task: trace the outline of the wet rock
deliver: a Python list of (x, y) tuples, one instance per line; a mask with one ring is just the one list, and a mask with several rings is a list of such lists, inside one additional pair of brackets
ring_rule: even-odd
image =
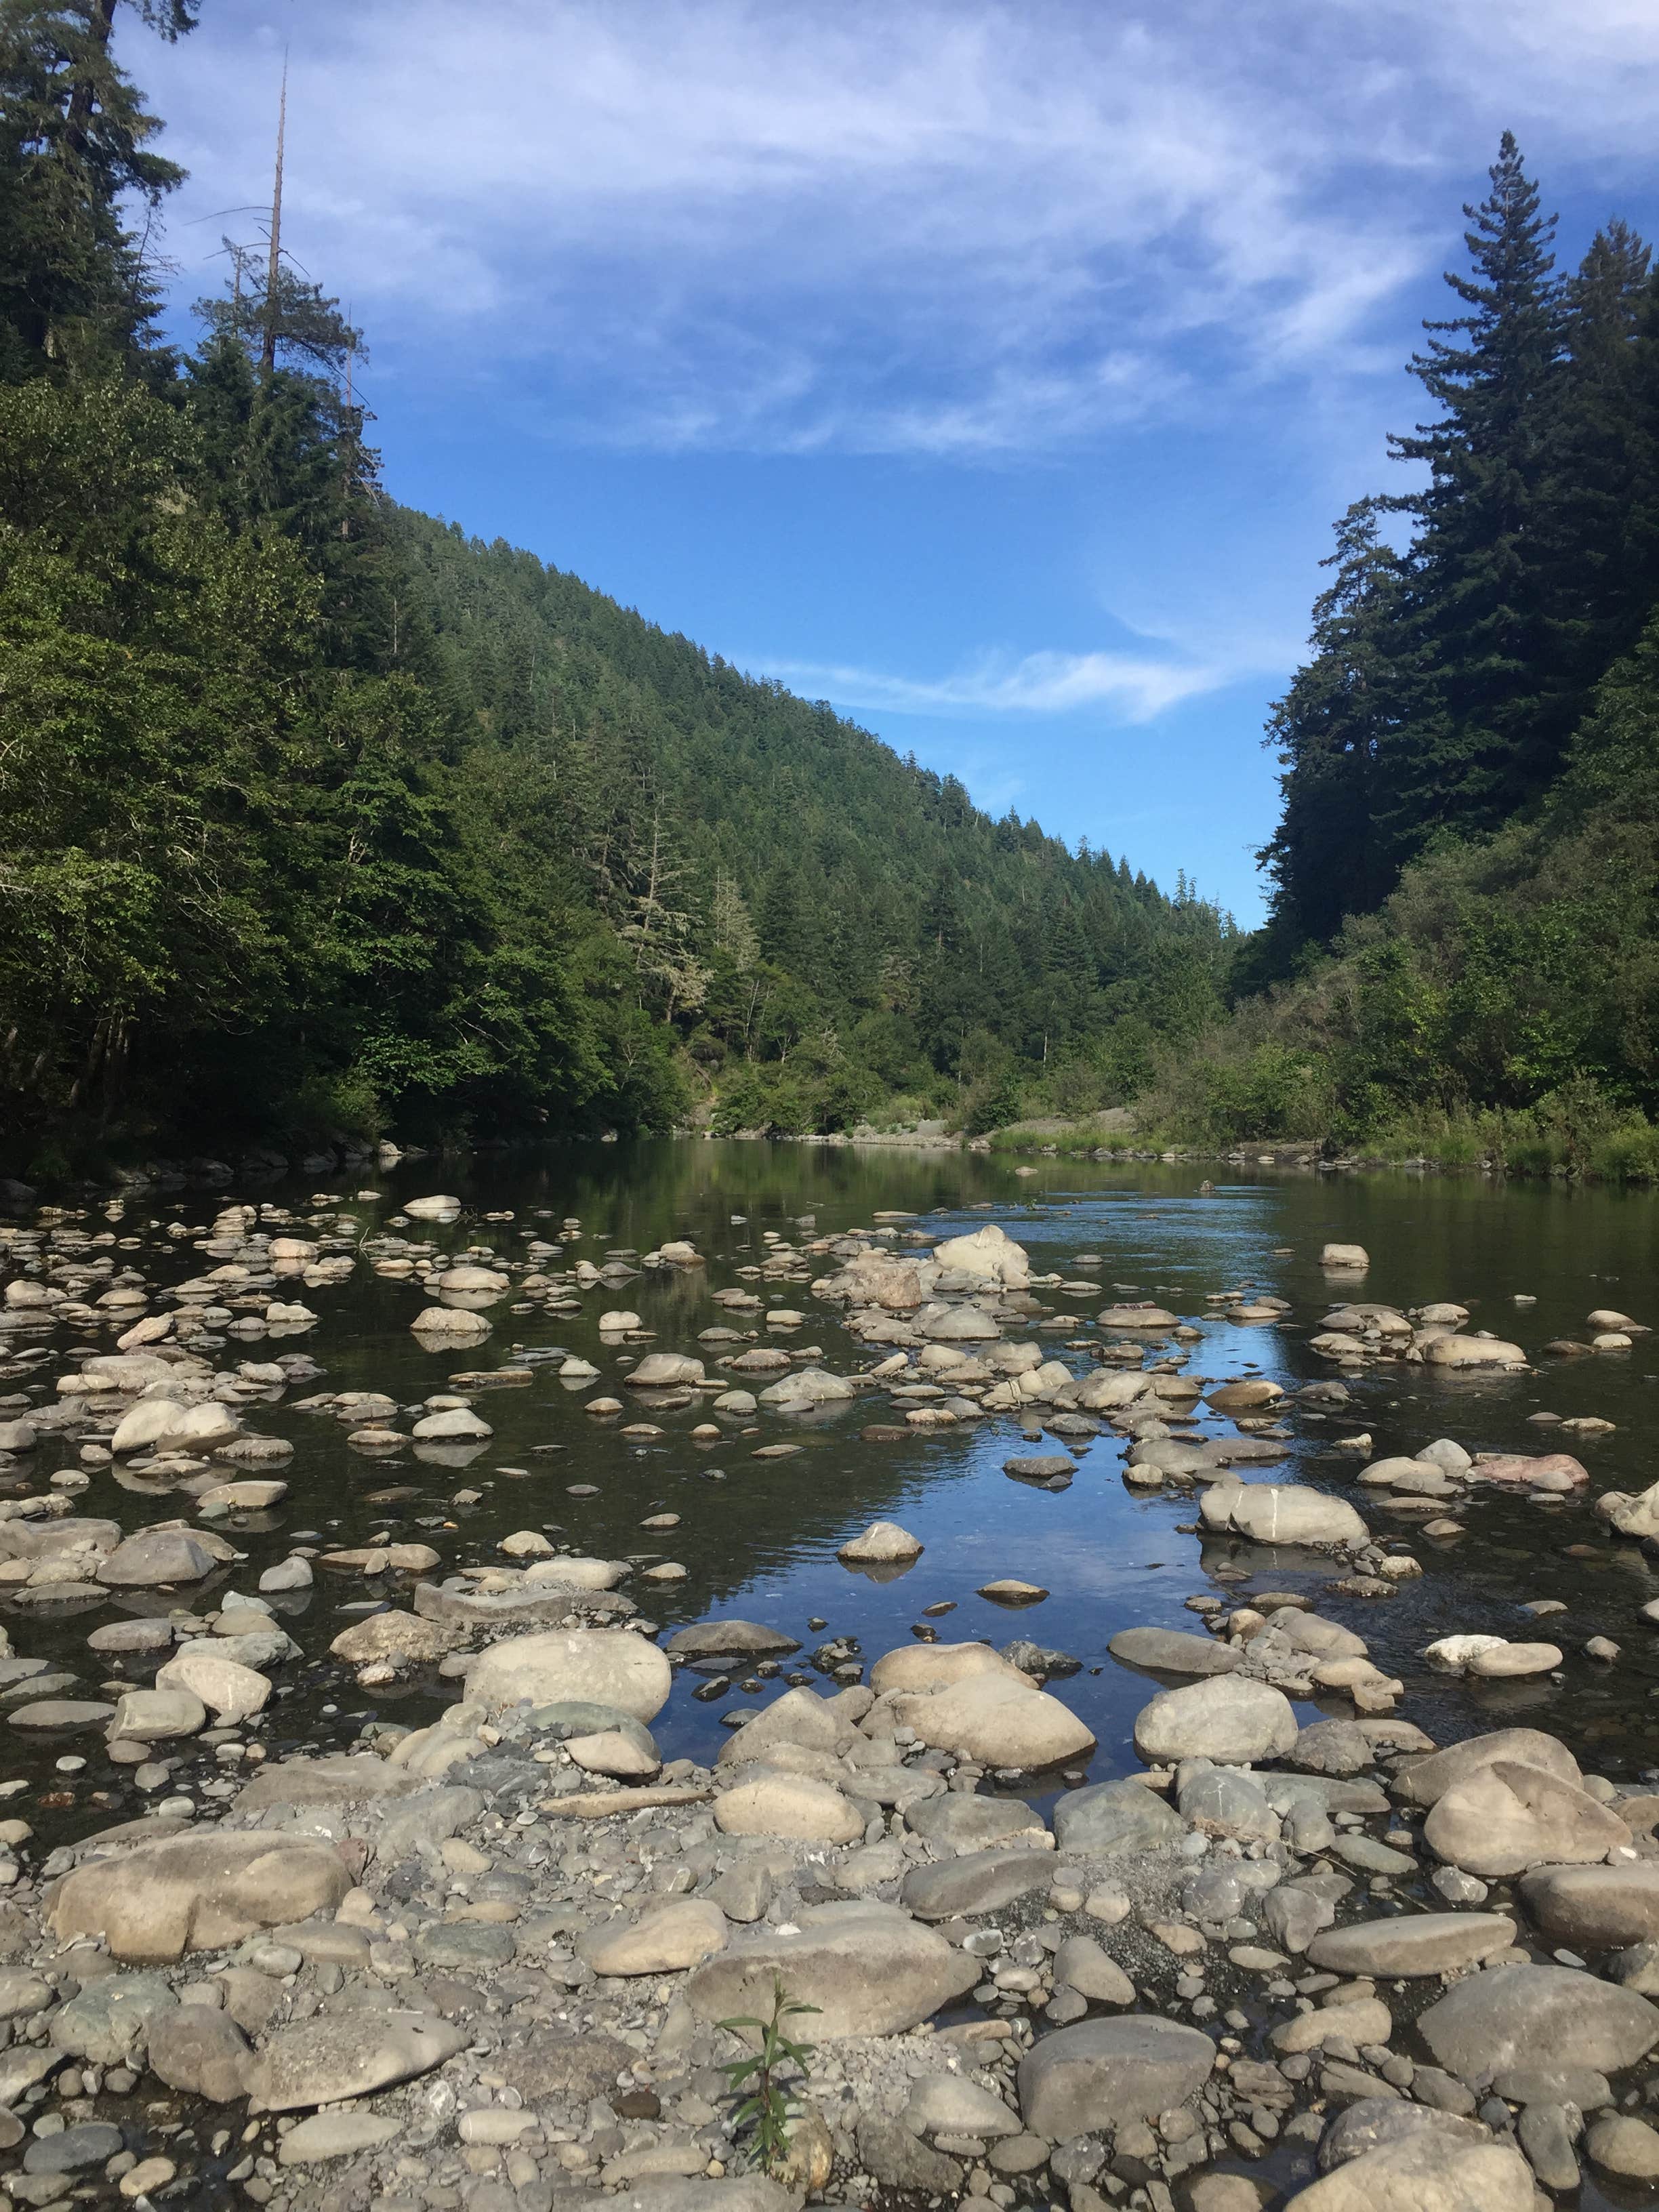
[(25, 2174), (66, 2175), (103, 2165), (120, 2153), (124, 2147), (121, 2130), (111, 2123), (93, 2121), (70, 2125), (60, 2132), (36, 2136), (29, 2143), (22, 2160)]
[(678, 1631), (667, 1640), (665, 1649), (672, 1655), (688, 1659), (714, 1656), (764, 1657), (787, 1655), (801, 1648), (798, 1641), (769, 1626), (737, 1619), (709, 1620)]
[(1308, 1948), (1309, 1963), (1321, 1970), (1346, 1975), (1395, 1979), (1435, 1975), (1474, 1965), (1514, 1944), (1516, 1924), (1506, 1914), (1455, 1913), (1402, 1915), (1330, 1929), (1316, 1936)]
[(219, 1556), (202, 1538), (186, 1528), (149, 1529), (128, 1538), (100, 1561), (95, 1571), (96, 1581), (112, 1587), (150, 1587), (198, 1581), (212, 1572)]
[(861, 1534), (842, 1547), (836, 1555), (843, 1561), (854, 1564), (896, 1564), (911, 1561), (921, 1556), (924, 1548), (921, 1541), (891, 1522), (876, 1521)]
[(204, 1647), (199, 1639), (162, 1664), (155, 1679), (158, 1690), (185, 1690), (216, 1713), (222, 1725), (237, 1725), (264, 1709), (273, 1686), (266, 1676)]
[(337, 1905), (352, 1885), (345, 1866), (331, 1845), (310, 1839), (247, 1833), (205, 1833), (169, 1838), (88, 1863), (69, 1874), (59, 1885), (47, 1918), (60, 1943), (77, 1936), (103, 1934), (116, 1957), (145, 1962), (173, 1961), (188, 1950), (221, 1948), (261, 1929), (305, 1919)]
[(1659, 2132), (1635, 2116), (1620, 2114), (1601, 2118), (1589, 2130), (1584, 2146), (1591, 2165), (1623, 2180), (1648, 2182), (1659, 2179)]
[(781, 1975), (792, 1997), (819, 2007), (810, 2032), (815, 2040), (902, 2033), (919, 2024), (951, 1998), (963, 1994), (979, 1978), (981, 1965), (896, 1908), (860, 1900), (806, 1908), (793, 1931), (763, 1924), (735, 1933), (726, 1951), (693, 1972), (684, 1992), (696, 2015), (706, 2022), (769, 2012), (775, 1978)]
[(1020, 2110), (1030, 2130), (1050, 2142), (1063, 2142), (1093, 2130), (1121, 2127), (1126, 2119), (1147, 2118), (1182, 2105), (1208, 2081), (1216, 2052), (1209, 2039), (1191, 2027), (1149, 2014), (1082, 2022), (1043, 2037), (1024, 2056), (1018, 2070)]
[(1437, 1368), (1468, 1369), (1485, 1367), (1522, 1369), (1527, 1364), (1526, 1354), (1517, 1345), (1494, 1338), (1479, 1338), (1449, 1334), (1437, 1337), (1423, 1347), (1422, 1357), (1425, 1364)]
[(1421, 2015), (1419, 2031), (1436, 2061), (1466, 2081), (1483, 2078), (1515, 2067), (1548, 2067), (1569, 2053), (1574, 2063), (1613, 2074), (1637, 2063), (1659, 2039), (1659, 2010), (1634, 1991), (1615, 1988), (1589, 1974), (1564, 1966), (1525, 1965), (1493, 1967), (1459, 1983)]
[(1119, 1632), (1109, 1641), (1108, 1650), (1114, 1658), (1150, 1671), (1181, 1674), (1199, 1677), (1234, 1672), (1243, 1664), (1243, 1651), (1213, 1638), (1154, 1627), (1139, 1627)]
[(195, 1734), (206, 1726), (208, 1711), (200, 1698), (185, 1688), (138, 1690), (125, 1692), (117, 1705), (111, 1724), (111, 1736), (141, 1741), (152, 1741)]
[(1298, 1731), (1293, 1711), (1282, 1692), (1264, 1684), (1236, 1676), (1221, 1676), (1161, 1692), (1138, 1713), (1134, 1725), (1135, 1749), (1149, 1762), (1170, 1764), (1188, 1757), (1206, 1757), (1220, 1764), (1249, 1764), (1285, 1754), (1295, 1744)]
[(463, 2050), (469, 2038), (464, 2030), (422, 2013), (394, 2011), (326, 2014), (273, 2033), (246, 2071), (250, 2112), (285, 2112), (367, 2094), (427, 2072)]
[(1346, 1501), (1301, 1486), (1228, 1482), (1211, 1486), (1200, 1502), (1200, 1518), (1206, 1529), (1231, 1530), (1262, 1544), (1361, 1547), (1369, 1540), (1369, 1529), (1359, 1514)]
[(672, 1686), (672, 1670), (663, 1653), (641, 1636), (626, 1630), (574, 1630), (515, 1637), (492, 1645), (475, 1661), (466, 1677), (467, 1699), (492, 1713), (526, 1699), (535, 1706), (564, 1699), (586, 1700), (614, 1706), (648, 1724), (666, 1702)]
[(1000, 1674), (978, 1674), (953, 1683), (931, 1694), (899, 1695), (893, 1707), (901, 1724), (911, 1726), (924, 1744), (951, 1749), (992, 1766), (1041, 1769), (1079, 1756), (1093, 1748), (1094, 1735), (1063, 1703), (1009, 1669)]
[(1136, 1778), (1105, 1782), (1065, 1794), (1054, 1808), (1054, 1832), (1060, 1849), (1090, 1856), (1139, 1852), (1178, 1841), (1185, 1831), (1183, 1821), (1162, 1796)]

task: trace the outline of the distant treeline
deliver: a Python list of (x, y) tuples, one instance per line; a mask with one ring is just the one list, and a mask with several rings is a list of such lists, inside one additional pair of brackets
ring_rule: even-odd
[[(1079, 1110), (1127, 1097), (1220, 1018), (1237, 940), (1230, 921), (1181, 882), (1169, 896), (1121, 861), (973, 807), (966, 793), (830, 712), (749, 677), (526, 554), (397, 507), (385, 495), (346, 373), (363, 348), (332, 300), (258, 245), (228, 243), (230, 279), (188, 355), (162, 341), (149, 236), (180, 172), (153, 150), (160, 126), (111, 53), (114, 0), (3, 0), (0, 37), (0, 1169), (53, 1169), (114, 1151), (390, 1129), (413, 1138), (666, 1127), (695, 1114), (720, 1127), (840, 1128), (868, 1114), (943, 1112), (989, 1127), (1031, 1095)], [(129, 0), (129, 14), (171, 38), (192, 27), (194, 0)]]

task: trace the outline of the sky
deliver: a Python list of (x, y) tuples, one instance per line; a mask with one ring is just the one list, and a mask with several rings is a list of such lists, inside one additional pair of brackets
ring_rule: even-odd
[(1255, 854), (1276, 817), (1276, 770), (1262, 725), (1299, 660), (1332, 521), (1355, 496), (1410, 488), (1385, 441), (1424, 411), (1404, 365), (1463, 254), (1462, 202), (1481, 198), (1501, 130), (1516, 131), (1572, 261), (1609, 214), (1659, 234), (1659, 7), (1646, 0), (205, 0), (200, 29), (169, 48), (121, 9), (120, 53), (169, 126), (161, 148), (191, 173), (167, 210), (174, 323), (222, 279), (221, 234), (256, 240), (267, 204), (283, 57), (289, 67), (283, 244), (367, 332), (362, 378), (390, 493), (486, 538), (506, 537), (738, 664), (836, 706), (1001, 811), (1113, 852), (1171, 888), (1180, 870), (1249, 925), (1262, 908)]

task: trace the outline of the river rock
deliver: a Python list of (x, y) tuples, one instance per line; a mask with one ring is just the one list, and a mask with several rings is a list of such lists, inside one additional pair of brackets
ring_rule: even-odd
[(1005, 1675), (981, 1674), (957, 1681), (932, 1693), (896, 1696), (893, 1709), (901, 1724), (912, 1727), (925, 1745), (951, 1749), (993, 1766), (1034, 1770), (1056, 1765), (1091, 1750), (1096, 1741), (1089, 1729), (1058, 1698), (1031, 1686), (1028, 1679), (1009, 1668)]
[(977, 1675), (993, 1675), (1030, 1687), (1032, 1684), (988, 1644), (974, 1642), (959, 1644), (911, 1644), (891, 1650), (878, 1660), (871, 1671), (870, 1686), (879, 1698), (897, 1691), (933, 1691)]
[(54, 2050), (103, 2066), (120, 2065), (141, 2058), (158, 2017), (177, 2008), (177, 2000), (163, 1977), (154, 1973), (112, 1974), (94, 1979), (52, 2014), (48, 2030)]
[(170, 1962), (190, 1950), (222, 1948), (263, 1928), (302, 1920), (337, 1905), (352, 1884), (344, 1865), (331, 1844), (317, 1840), (250, 1833), (206, 1833), (168, 1838), (80, 1865), (63, 1879), (56, 1892), (47, 1920), (60, 1942), (102, 1933), (115, 1957), (147, 1963)]
[(147, 1742), (195, 1734), (207, 1725), (207, 1710), (202, 1700), (188, 1689), (181, 1688), (129, 1691), (118, 1702), (111, 1725), (111, 1736)]
[(707, 1621), (679, 1630), (668, 1639), (665, 1648), (669, 1654), (687, 1659), (714, 1656), (762, 1657), (787, 1655), (800, 1649), (799, 1642), (774, 1628), (739, 1619)]
[(1021, 2132), (1022, 2122), (1000, 2097), (956, 2074), (926, 2075), (915, 2082), (901, 2118), (903, 2125), (917, 2135), (969, 2136), (991, 2142)]
[(1449, 2142), (1441, 2131), (1427, 2128), (1341, 2166), (1289, 2199), (1285, 2212), (1534, 2212), (1534, 2195), (1531, 2171), (1518, 2150), (1495, 2142), (1462, 2143)]
[(246, 2069), (250, 2112), (286, 2112), (365, 2095), (427, 2072), (465, 2049), (469, 2032), (425, 2012), (368, 2011), (324, 2014), (273, 2033)]
[(643, 1637), (627, 1630), (576, 1630), (520, 1636), (492, 1645), (474, 1662), (466, 1676), (466, 1699), (493, 1713), (526, 1699), (534, 1706), (564, 1700), (584, 1700), (613, 1706), (648, 1724), (666, 1703), (673, 1680), (665, 1656)]
[[(1319, 2142), (1318, 2160), (1322, 2171), (1328, 2172), (1376, 2150), (1409, 2140), (1437, 2140), (1453, 2148), (1491, 2141), (1490, 2132), (1483, 2123), (1426, 2105), (1405, 2101), (1393, 2095), (1361, 2098), (1336, 2114)], [(1344, 2006), (1330, 2008), (1340, 2013), (1349, 2008)]]
[(1121, 1631), (1109, 1639), (1107, 1649), (1112, 1656), (1125, 1663), (1152, 1671), (1202, 1677), (1234, 1672), (1243, 1663), (1243, 1651), (1215, 1638), (1156, 1627), (1139, 1627)]
[(1335, 1272), (1358, 1273), (1368, 1270), (1370, 1264), (1369, 1253), (1358, 1243), (1330, 1242), (1322, 1246), (1319, 1260), (1322, 1267)]
[(1405, 1764), (1397, 1771), (1394, 1784), (1398, 1795), (1410, 1804), (1431, 1808), (1449, 1788), (1498, 1761), (1512, 1761), (1546, 1771), (1576, 1786), (1583, 1779), (1576, 1759), (1558, 1739), (1541, 1731), (1522, 1728), (1500, 1730), (1465, 1741)]
[(1369, 1976), (1391, 1979), (1422, 1977), (1461, 1969), (1480, 1962), (1514, 1944), (1516, 1924), (1507, 1915), (1455, 1912), (1406, 1915), (1331, 1929), (1316, 1936), (1308, 1947), (1309, 1962), (1320, 1970), (1350, 1976)]
[(842, 1561), (853, 1564), (896, 1564), (911, 1561), (921, 1556), (924, 1549), (921, 1542), (894, 1522), (878, 1520), (870, 1524), (863, 1533), (841, 1547), (837, 1555)]
[(113, 1587), (150, 1587), (200, 1580), (212, 1572), (219, 1557), (199, 1534), (182, 1528), (161, 1528), (141, 1531), (125, 1540), (100, 1562), (94, 1572), (97, 1582)]
[(733, 2017), (769, 2014), (775, 1980), (781, 1977), (792, 1999), (819, 2008), (809, 2027), (813, 2040), (902, 2033), (915, 2027), (978, 1981), (982, 1965), (895, 1906), (860, 1900), (805, 1908), (789, 1928), (761, 1923), (734, 1933), (726, 1950), (694, 1972), (683, 1991), (695, 2014), (707, 2024)]
[(1285, 1754), (1294, 1747), (1298, 1731), (1294, 1712), (1283, 1693), (1267, 1685), (1237, 1676), (1219, 1676), (1162, 1692), (1139, 1711), (1134, 1723), (1134, 1747), (1149, 1763), (1171, 1764), (1188, 1757), (1206, 1757), (1224, 1765), (1251, 1764)]
[(1066, 1937), (1054, 1957), (1054, 1976), (1056, 1984), (1074, 1990), (1087, 1999), (1127, 2008), (1134, 2003), (1137, 1993), (1128, 1976), (1092, 1937), (1079, 1935)]
[(264, 1709), (273, 1686), (266, 1676), (208, 1649), (199, 1638), (169, 1659), (160, 1668), (155, 1679), (157, 1689), (187, 1691), (216, 1714), (222, 1725), (235, 1726)]
[(246, 2076), (252, 2053), (236, 2021), (217, 2006), (186, 2002), (174, 2007), (151, 2022), (148, 2057), (149, 2069), (170, 2087), (221, 2104), (239, 2100), (246, 2093)]
[(1018, 2102), (1028, 2129), (1049, 2142), (1062, 2142), (1092, 2130), (1121, 2128), (1127, 2120), (1152, 2118), (1183, 2104), (1209, 2079), (1215, 2057), (1214, 2045), (1198, 2030), (1152, 2014), (1085, 2021), (1042, 2037), (1024, 2054), (1018, 2069)]
[(1423, 1362), (1433, 1367), (1457, 1370), (1483, 1368), (1522, 1369), (1527, 1365), (1527, 1355), (1517, 1345), (1492, 1338), (1478, 1338), (1450, 1334), (1435, 1338), (1422, 1348)]
[(393, 1608), (363, 1616), (341, 1632), (329, 1645), (331, 1654), (359, 1667), (386, 1661), (400, 1669), (433, 1664), (447, 1654), (457, 1640), (456, 1631), (447, 1623)]
[(990, 1281), (1006, 1290), (1025, 1289), (1031, 1280), (1029, 1255), (996, 1224), (988, 1224), (981, 1230), (941, 1242), (934, 1249), (933, 1260), (940, 1271), (963, 1275), (976, 1284)]
[(724, 1948), (730, 1933), (726, 1916), (717, 1905), (702, 1899), (686, 1898), (647, 1911), (632, 1926), (608, 1925), (590, 1929), (577, 1938), (576, 1952), (598, 1974), (611, 1976), (657, 1975), (693, 1968)]
[(491, 1334), (491, 1324), (482, 1314), (457, 1307), (433, 1306), (423, 1310), (410, 1324), (411, 1332), (428, 1347), (445, 1352), (481, 1343)]
[(1303, 1486), (1224, 1481), (1208, 1487), (1200, 1501), (1200, 1516), (1206, 1529), (1228, 1529), (1262, 1544), (1361, 1547), (1369, 1541), (1369, 1530), (1360, 1515), (1346, 1501)]
[(1589, 2130), (1584, 2148), (1593, 2166), (1621, 2179), (1650, 2183), (1659, 2179), (1659, 2133), (1644, 2121), (1632, 2115), (1619, 2114), (1599, 2118)]
[[(979, 1850), (1018, 1834), (1043, 1833), (1042, 1816), (1020, 1799), (992, 1797), (970, 1793), (950, 1792), (911, 1802), (904, 1808), (904, 1822), (909, 1830), (945, 1851)], [(1073, 1801), (1069, 1796), (1060, 1800), (1059, 1812)]]
[(278, 2141), (277, 2160), (282, 2166), (301, 2166), (356, 2154), (381, 2148), (396, 2138), (404, 2124), (400, 2117), (392, 2114), (378, 2114), (362, 2109), (319, 2112), (299, 2123)]
[(832, 1784), (805, 1775), (763, 1768), (756, 1770), (714, 1800), (714, 1822), (723, 1833), (744, 1836), (772, 1836), (836, 1844), (850, 1843), (863, 1838), (866, 1819)]
[(1436, 1856), (1464, 1871), (1486, 1878), (1515, 1875), (1545, 1863), (1589, 1863), (1631, 1843), (1631, 1831), (1614, 1812), (1558, 1775), (1515, 1761), (1498, 1759), (1442, 1791), (1424, 1824), (1424, 1838)]
[(1620, 1534), (1639, 1540), (1659, 1536), (1659, 1481), (1640, 1493), (1632, 1494), (1612, 1491), (1606, 1492), (1595, 1500), (1593, 1510)]
[(705, 1376), (702, 1361), (691, 1356), (664, 1352), (652, 1352), (643, 1356), (625, 1378), (629, 1388), (646, 1389), (702, 1385)]
[(1058, 1799), (1054, 1814), (1055, 1838), (1060, 1850), (1088, 1856), (1136, 1854), (1179, 1841), (1185, 1832), (1182, 1820), (1160, 1795), (1136, 1778), (1113, 1780), (1066, 1793)]
[(1048, 1888), (1054, 1875), (1048, 1854), (1026, 1849), (972, 1852), (929, 1866), (915, 1867), (904, 1878), (900, 1893), (900, 1904), (924, 1922), (988, 1912), (1036, 1890)]
[(1519, 1886), (1522, 1904), (1548, 1943), (1583, 1952), (1632, 1946), (1659, 1939), (1659, 1862), (1647, 1861), (1540, 1867), (1523, 1877)]
[(1490, 1968), (1458, 1983), (1419, 2017), (1419, 2031), (1437, 2063), (1473, 2084), (1516, 2068), (1550, 2068), (1569, 2057), (1573, 2064), (1613, 2075), (1635, 2063), (1659, 2040), (1659, 2009), (1632, 1990), (1618, 1988), (1583, 1972), (1556, 1965), (1517, 1965)]

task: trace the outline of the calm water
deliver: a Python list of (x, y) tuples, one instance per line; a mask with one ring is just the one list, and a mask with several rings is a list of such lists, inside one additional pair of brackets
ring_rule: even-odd
[[(1649, 1316), (1659, 1209), (1649, 1195), (1459, 1182), (1236, 1171), (1204, 1193), (1202, 1167), (1042, 1163), (1031, 1176), (994, 1158), (669, 1142), (409, 1165), (387, 1177), (343, 1180), (337, 1203), (370, 1234), (408, 1197), (451, 1190), (467, 1209), (453, 1230), (414, 1224), (403, 1234), (516, 1256), (577, 1216), (568, 1261), (690, 1237), (709, 1264), (587, 1291), (580, 1317), (492, 1310), (493, 1335), (477, 1351), (424, 1352), (408, 1328), (424, 1297), (360, 1266), (350, 1281), (300, 1291), (320, 1323), (270, 1349), (306, 1348), (327, 1371), (310, 1389), (384, 1389), (405, 1405), (445, 1388), (451, 1372), (508, 1363), (514, 1346), (568, 1347), (601, 1370), (600, 1383), (574, 1392), (544, 1368), (531, 1387), (479, 1395), (495, 1436), (465, 1466), (357, 1454), (329, 1417), (256, 1406), (249, 1425), (292, 1438), (287, 1501), (236, 1536), (250, 1557), (222, 1586), (247, 1588), (302, 1529), (354, 1545), (386, 1532), (433, 1543), (449, 1570), (495, 1559), (503, 1534), (537, 1527), (590, 1554), (684, 1563), (684, 1582), (630, 1593), (666, 1629), (722, 1613), (779, 1626), (812, 1650), (848, 1637), (872, 1660), (948, 1600), (941, 1638), (1031, 1638), (1075, 1655), (1084, 1671), (1055, 1686), (1098, 1735), (1092, 1779), (1124, 1769), (1133, 1714), (1158, 1685), (1111, 1662), (1107, 1640), (1130, 1624), (1194, 1625), (1182, 1604), (1228, 1559), (1256, 1571), (1256, 1587), (1304, 1589), (1370, 1640), (1374, 1658), (1407, 1683), (1401, 1712), (1444, 1738), (1522, 1718), (1566, 1736), (1589, 1767), (1621, 1777), (1659, 1763), (1659, 1632), (1638, 1616), (1659, 1590), (1659, 1571), (1642, 1547), (1609, 1536), (1583, 1500), (1545, 1506), (1475, 1489), (1461, 1540), (1413, 1542), (1425, 1575), (1381, 1603), (1328, 1596), (1330, 1568), (1306, 1553), (1272, 1559), (1177, 1533), (1196, 1514), (1191, 1493), (1128, 1492), (1121, 1441), (1109, 1434), (1081, 1449), (1073, 1486), (1054, 1494), (1008, 1480), (1001, 1462), (1024, 1443), (1015, 1417), (874, 1443), (860, 1430), (896, 1415), (876, 1391), (809, 1425), (765, 1412), (714, 1446), (691, 1441), (700, 1407), (659, 1415), (664, 1435), (641, 1444), (581, 1409), (620, 1381), (617, 1350), (599, 1340), (598, 1315), (616, 1305), (637, 1310), (659, 1349), (696, 1352), (703, 1328), (759, 1325), (710, 1301), (764, 1257), (767, 1230), (800, 1244), (903, 1208), (943, 1236), (996, 1220), (1030, 1249), (1035, 1272), (1077, 1276), (1076, 1255), (1099, 1254), (1101, 1296), (1038, 1295), (1076, 1327), (1042, 1334), (1048, 1351), (1093, 1332), (1093, 1316), (1114, 1292), (1155, 1297), (1202, 1329), (1187, 1371), (1212, 1378), (1260, 1370), (1290, 1387), (1330, 1372), (1306, 1343), (1332, 1299), (1316, 1261), (1326, 1239), (1363, 1242), (1373, 1260), (1360, 1297), (1407, 1305), (1455, 1298), (1484, 1326), (1535, 1350), (1602, 1304)], [(1354, 1494), (1379, 1534), (1412, 1532), (1351, 1482), (1362, 1461), (1331, 1450), (1334, 1437), (1368, 1428), (1379, 1456), (1450, 1434), (1472, 1450), (1547, 1449), (1532, 1413), (1599, 1413), (1619, 1425), (1609, 1437), (1571, 1444), (1601, 1488), (1640, 1489), (1659, 1476), (1650, 1435), (1659, 1337), (1625, 1354), (1542, 1364), (1535, 1374), (1454, 1381), (1391, 1363), (1352, 1379), (1352, 1419), (1286, 1415), (1292, 1456), (1277, 1473)], [(370, 1717), (424, 1723), (455, 1694), (436, 1681), (366, 1698), (325, 1651), (372, 1585), (331, 1577), (280, 1614), (308, 1656), (276, 1671), (287, 1690), (267, 1730), (271, 1745), (352, 1735)], [(1475, 1628), (1560, 1643), (1565, 1679), (1468, 1687), (1427, 1672), (1419, 1655), (1434, 1635)], [(208, 1224), (225, 1195), (274, 1200), (326, 1223), (311, 1187), (135, 1200), (117, 1230), (145, 1238), (137, 1261), (154, 1281), (210, 1266), (185, 1243), (158, 1255), (150, 1222)], [(76, 1740), (85, 1771), (52, 1778), (59, 1821), (78, 1832), (137, 1808), (128, 1774), (108, 1766), (97, 1736)], [(776, 1694), (776, 1680), (704, 1705), (684, 1673), (656, 1729), (667, 1755), (713, 1753), (725, 1711)], [(12, 1614), (14, 1648), (78, 1668), (88, 1695), (104, 1671), (83, 1639), (110, 1607), (66, 1615)], [(840, 1565), (836, 1548), (876, 1516), (901, 1521), (927, 1547), (914, 1568), (883, 1581)], [(824, 1366), (842, 1372), (872, 1363), (805, 1286), (749, 1283), (807, 1316), (789, 1346), (821, 1346)], [(137, 1526), (189, 1507), (99, 1472), (80, 1509)], [(1205, 1294), (1249, 1285), (1291, 1302), (1280, 1325), (1246, 1328), (1216, 1318)], [(975, 1595), (979, 1584), (1006, 1575), (1047, 1587), (1047, 1601), (1013, 1613)], [(25, 1772), (43, 1780), (66, 1748), (12, 1740)], [(1570, 1610), (1536, 1629), (1521, 1605), (1561, 1598)], [(1623, 1647), (1611, 1668), (1581, 1653), (1598, 1633)], [(795, 1457), (757, 1461), (756, 1447), (787, 1438), (806, 1447)], [(639, 1525), (663, 1510), (682, 1516), (667, 1536)], [(232, 1340), (217, 1363), (269, 1354)], [(370, 1497), (405, 1486), (416, 1494), (389, 1506)]]

